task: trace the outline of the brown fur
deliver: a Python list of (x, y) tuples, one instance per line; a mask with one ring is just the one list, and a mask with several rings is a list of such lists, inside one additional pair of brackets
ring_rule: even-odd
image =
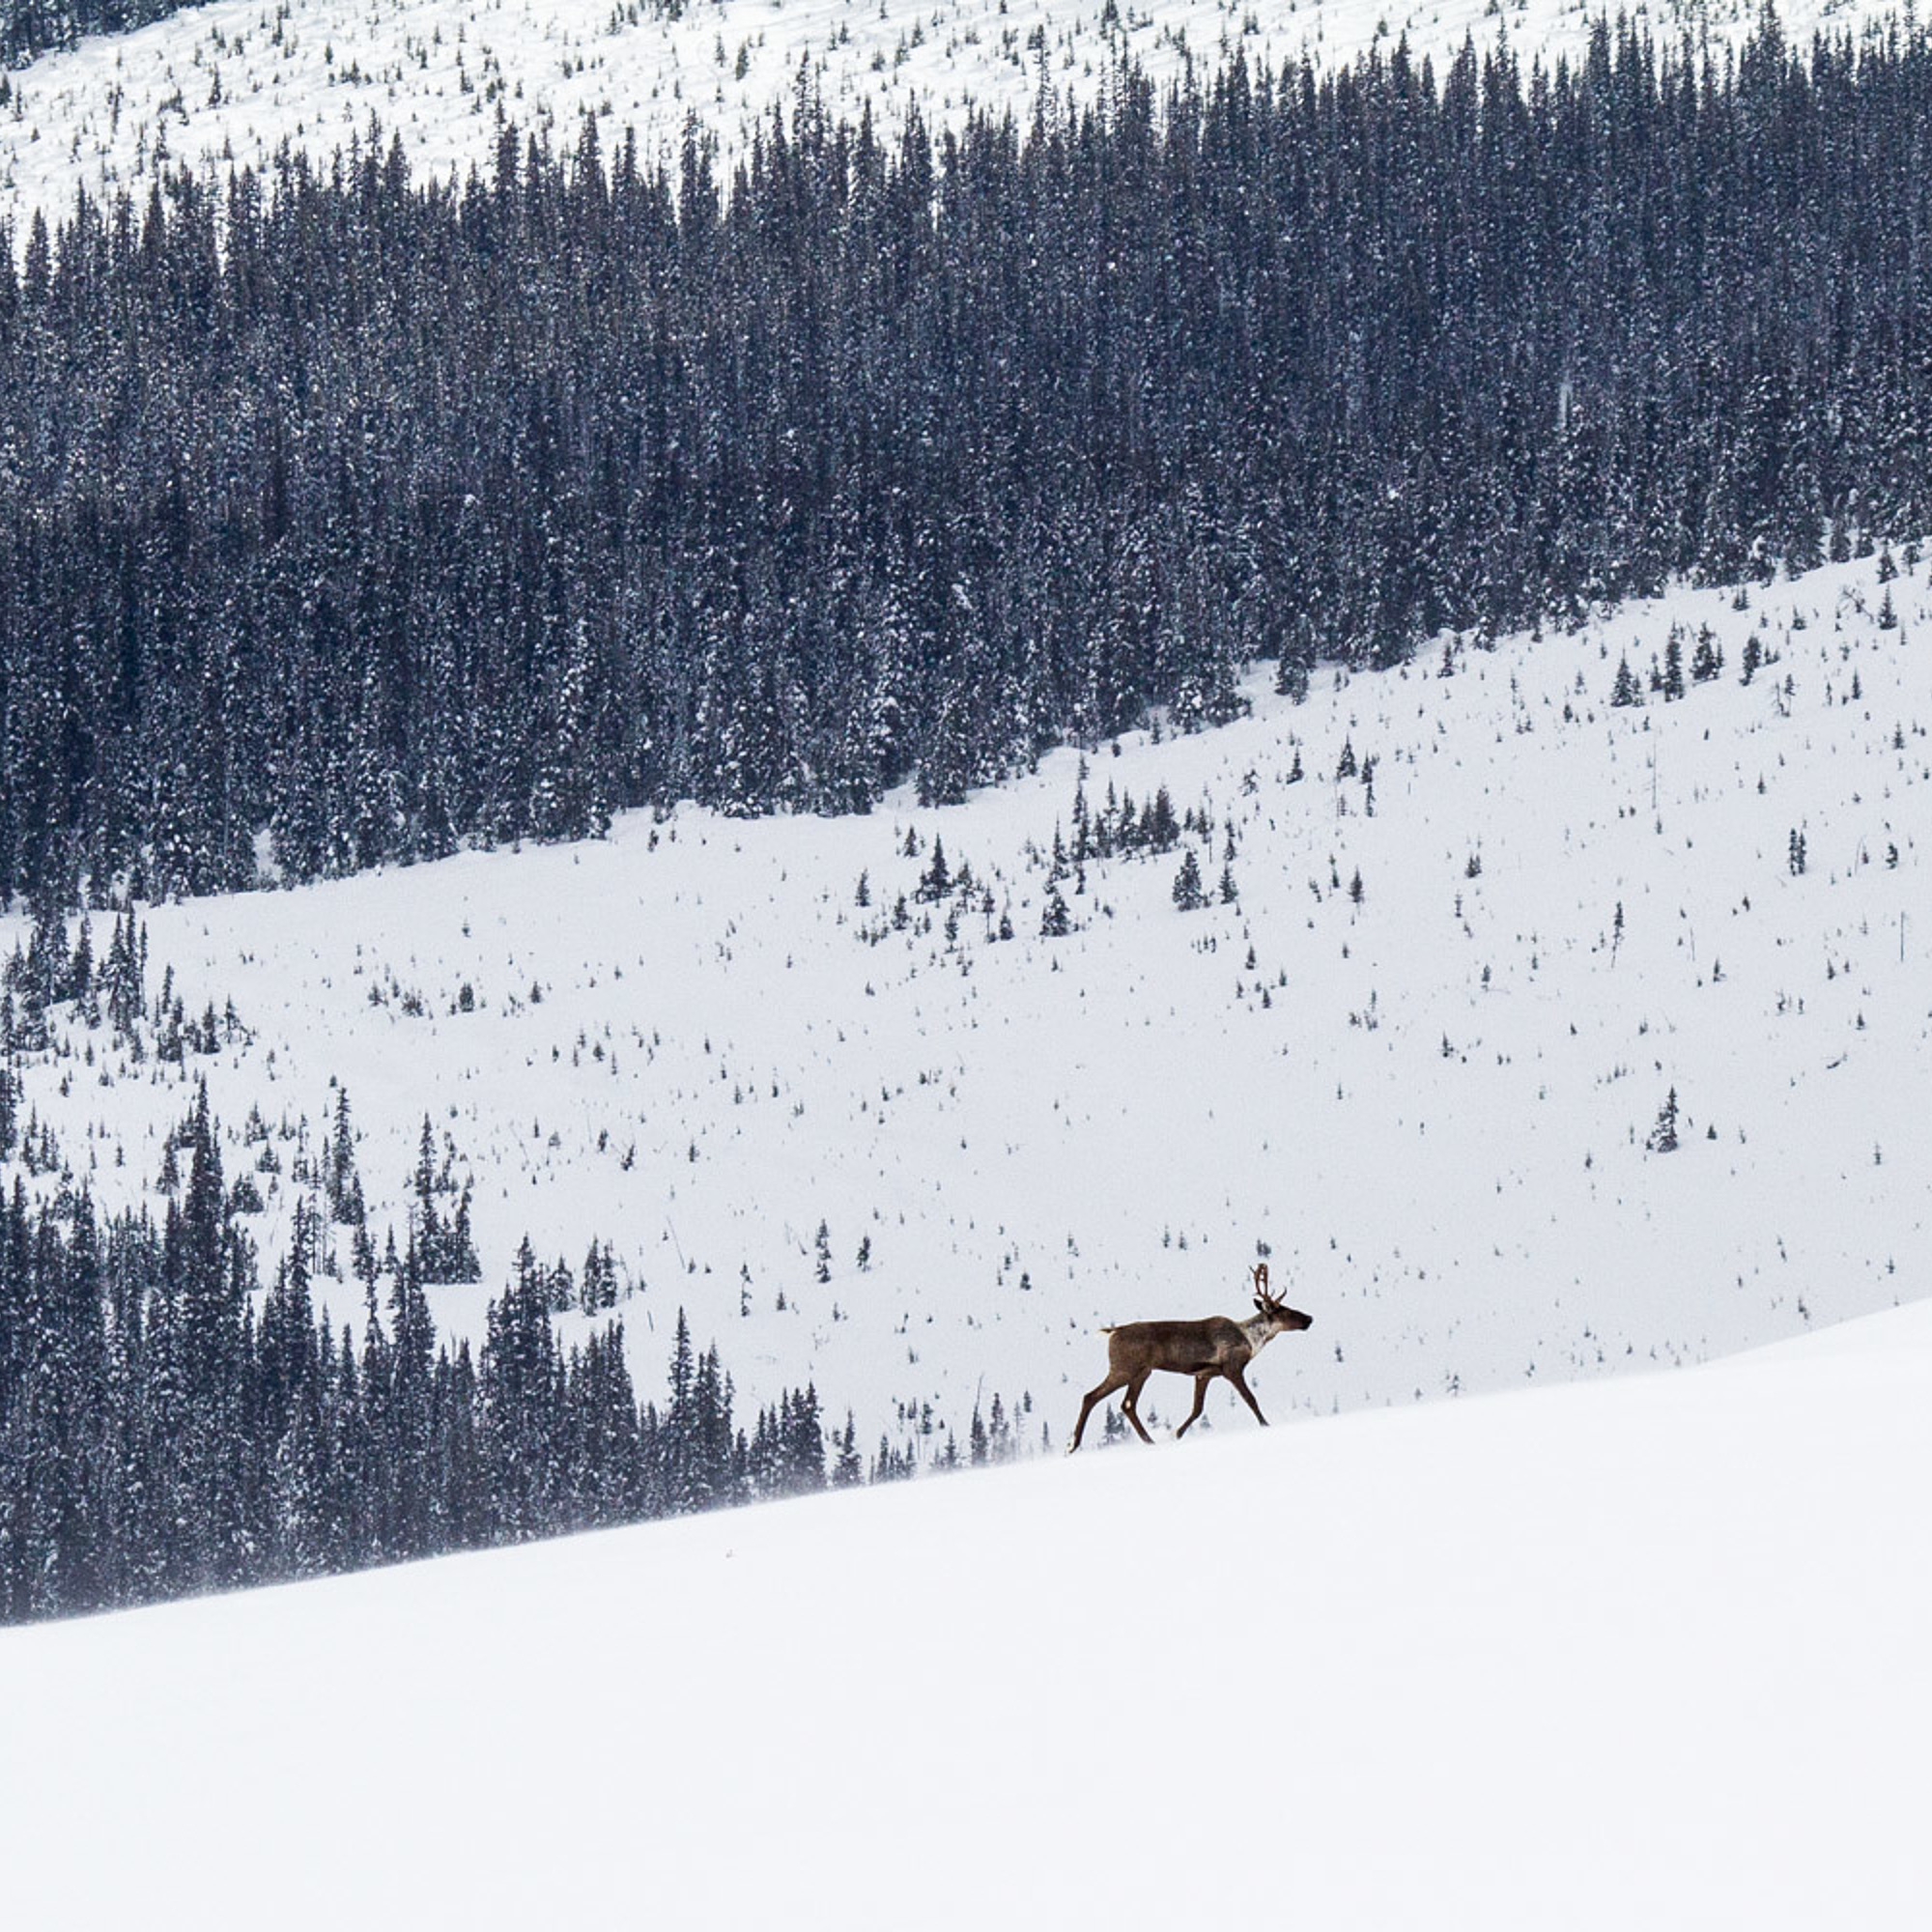
[(1195, 1381), (1194, 1408), (1177, 1432), (1177, 1438), (1202, 1414), (1208, 1386), (1218, 1376), (1228, 1380), (1264, 1427), (1267, 1423), (1243, 1375), (1248, 1362), (1275, 1334), (1308, 1329), (1312, 1318), (1278, 1301), (1267, 1293), (1265, 1264), (1255, 1269), (1257, 1317), (1243, 1322), (1217, 1316), (1197, 1321), (1140, 1321), (1107, 1328), (1109, 1370), (1107, 1378), (1086, 1395), (1067, 1453), (1079, 1449), (1091, 1409), (1116, 1389), (1124, 1388), (1123, 1414), (1144, 1442), (1152, 1442), (1138, 1415), (1138, 1398), (1150, 1375), (1157, 1370), (1191, 1376)]

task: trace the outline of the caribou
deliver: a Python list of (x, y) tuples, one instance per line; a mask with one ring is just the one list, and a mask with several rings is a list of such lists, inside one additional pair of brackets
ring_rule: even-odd
[(1218, 1316), (1202, 1320), (1142, 1321), (1107, 1327), (1109, 1369), (1107, 1378), (1086, 1395), (1067, 1452), (1078, 1450), (1091, 1410), (1110, 1394), (1124, 1386), (1123, 1414), (1144, 1442), (1152, 1442), (1137, 1412), (1138, 1397), (1150, 1375), (1156, 1369), (1194, 1377), (1194, 1407), (1177, 1431), (1177, 1440), (1202, 1414), (1208, 1384), (1218, 1376), (1230, 1382), (1264, 1428), (1267, 1422), (1244, 1378), (1245, 1365), (1277, 1334), (1310, 1328), (1313, 1319), (1270, 1295), (1266, 1264), (1262, 1262), (1252, 1269), (1256, 1315), (1241, 1321)]

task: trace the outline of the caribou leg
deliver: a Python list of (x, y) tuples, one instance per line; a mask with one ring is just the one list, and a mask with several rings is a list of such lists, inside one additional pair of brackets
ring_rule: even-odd
[(1071, 1454), (1080, 1447), (1086, 1424), (1093, 1408), (1109, 1395), (1125, 1384), (1128, 1378), (1125, 1375), (1112, 1375), (1085, 1397), (1076, 1426), (1066, 1453)]
[(1127, 1387), (1123, 1402), (1123, 1412), (1144, 1443), (1151, 1445), (1152, 1439), (1142, 1423), (1137, 1411), (1137, 1400), (1151, 1371), (1148, 1369), (1142, 1369), (1135, 1373)]
[(1240, 1365), (1232, 1363), (1225, 1371), (1227, 1378), (1251, 1409), (1262, 1426), (1267, 1427), (1266, 1418), (1263, 1413), (1256, 1399), (1246, 1383)]
[(1180, 1424), (1176, 1433), (1177, 1440), (1185, 1434), (1188, 1427), (1202, 1415), (1208, 1388), (1216, 1372), (1212, 1370), (1197, 1373), (1195, 1377), (1195, 1395), (1193, 1407), (1187, 1418)]

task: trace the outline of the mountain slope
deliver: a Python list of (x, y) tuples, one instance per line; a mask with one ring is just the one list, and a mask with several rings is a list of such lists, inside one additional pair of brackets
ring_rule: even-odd
[[(1097, 747), (956, 807), (836, 819), (622, 818), (608, 841), (477, 856), (316, 887), (148, 909), (150, 997), (169, 982), (190, 1016), (232, 1000), (247, 1034), (178, 1065), (138, 1061), (71, 1016), (21, 1072), (25, 1103), (106, 1206), (160, 1202), (166, 1138), (206, 1078), (233, 1176), (275, 1156), (252, 1228), (270, 1261), (283, 1250), (345, 1088), (374, 1235), (406, 1230), (423, 1119), (473, 1180), (483, 1284), (432, 1291), (440, 1330), (474, 1336), (526, 1232), (544, 1261), (611, 1242), (638, 1387), (656, 1391), (680, 1305), (756, 1405), (813, 1378), (832, 1412), (930, 1458), (998, 1395), (1018, 1445), (1064, 1441), (1081, 1392), (1100, 1376), (1100, 1322), (1239, 1309), (1256, 1245), (1319, 1327), (1264, 1357), (1255, 1386), (1276, 1416), (1703, 1359), (1923, 1293), (1932, 1042), (1924, 994), (1932, 923), (1919, 917), (1932, 693), (1923, 564), (1881, 586), (1882, 555), (1749, 592), (1686, 591), (1559, 636), (1446, 647), (1388, 674), (1321, 677), (1300, 706), (1257, 686), (1255, 716), (1215, 732)], [(1041, 937), (1054, 838), (1073, 839), (1076, 809), (1140, 817), (1161, 789), (1198, 827), (1167, 853), (1094, 858), (1060, 882), (1073, 931)], [(1705, 629), (1725, 667), (1676, 702), (1608, 706), (1617, 665), (1667, 658), (1673, 625), (1687, 662)], [(1182, 913), (1172, 896), (1185, 845), (1216, 904)], [(937, 842), (973, 890), (922, 903)], [(360, 1310), (358, 1284), (322, 1281), (337, 1323)], [(1680, 1149), (1649, 1146), (1674, 1094)], [(1215, 891), (1232, 835), (1235, 904)], [(1777, 662), (1741, 682), (1748, 642)], [(1223, 1391), (1208, 1418), (1249, 1426)]]
[[(1328, 67), (1406, 37), (1413, 53), (1443, 63), (1470, 37), (1486, 47), (1504, 30), (1522, 60), (1579, 56), (1594, 14), (1546, 0), (1502, 9), (1492, 0), (1376, 7), (1359, 0), (1153, 0), (1119, 8), (1112, 0), (944, 0), (926, 10), (843, 0), (718, 0), (667, 13), (590, 0), (284, 0), (270, 11), (251, 0), (216, 0), (128, 36), (92, 38), (10, 77), (11, 97), (0, 97), (0, 213), (23, 242), (33, 209), (57, 218), (81, 187), (99, 197), (126, 188), (141, 204), (156, 177), (177, 164), (265, 167), (284, 141), (323, 162), (379, 123), (386, 134), (401, 134), (417, 168), (444, 178), (489, 169), (497, 132), (506, 122), (573, 146), (582, 117), (597, 115), (610, 138), (635, 127), (644, 154), (675, 163), (690, 118), (716, 137), (727, 158), (803, 83), (854, 122), (867, 102), (883, 128), (898, 127), (915, 101), (928, 125), (957, 120), (977, 105), (1026, 115), (1043, 86), (1082, 103), (1098, 98), (1121, 64), (1136, 61), (1159, 81), (1177, 78), (1194, 63), (1210, 71), (1237, 47), (1272, 68), (1306, 55)], [(1741, 41), (1761, 12), (1746, 0), (1631, 9), (1662, 40)], [(1792, 37), (1853, 31), (1895, 10), (1860, 1), (1787, 0), (1779, 14)]]
[(1932, 1550), (1916, 1474), (1932, 1455), (1932, 1327), (1920, 1306), (1723, 1367), (996, 1471), (18, 1633), (0, 1643), (0, 1845), (21, 1923), (213, 1924), (271, 1909), (278, 1923), (581, 1924), (644, 1918), (681, 1926), (1044, 1925), (1125, 1910), (1153, 1921), (1480, 1925), (1916, 1925), (1932, 1869), (1923, 1830)]

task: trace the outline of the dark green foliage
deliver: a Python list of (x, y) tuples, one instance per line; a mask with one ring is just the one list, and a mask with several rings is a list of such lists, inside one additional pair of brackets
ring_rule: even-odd
[(1673, 624), (1667, 638), (1662, 678), (1661, 691), (1667, 701), (1680, 700), (1685, 695), (1685, 684), (1681, 627)]
[(458, 1193), (451, 1172), (455, 1151), (448, 1147), (440, 1166), (430, 1120), (425, 1116), (421, 1131), (417, 1163), (412, 1179), (415, 1203), (411, 1215), (411, 1254), (420, 1279), (432, 1283), (475, 1281), (481, 1272), (470, 1228), (471, 1184), (464, 1181), (453, 1217), (438, 1207), (439, 1199)]
[(22, 65), (49, 49), (72, 46), (82, 36), (123, 33), (167, 17), (195, 0), (0, 0), (0, 69)]
[(322, 1162), (322, 1179), (331, 1219), (345, 1225), (361, 1226), (365, 1219), (363, 1195), (355, 1158), (355, 1135), (347, 1089), (339, 1089), (332, 1129), (325, 1142)]
[[(695, 138), (673, 178), (618, 150), (556, 155), (505, 129), (493, 166), (460, 188), (412, 185), (402, 148), (368, 138), (325, 174), (293, 156), (215, 188), (176, 177), (143, 206), (76, 207), (0, 254), (0, 446), (15, 452), (0, 538), (0, 899), (129, 888), (149, 898), (255, 882), (259, 847), (288, 879), (449, 852), (457, 841), (594, 834), (615, 808), (692, 796), (732, 811), (860, 809), (908, 778), (933, 803), (1030, 763), (1056, 737), (1099, 741), (1161, 706), (1180, 729), (1234, 713), (1243, 666), (1272, 658), (1292, 691), (1319, 659), (1381, 665), (1445, 629), (1481, 637), (1688, 576), (1727, 579), (1927, 524), (1932, 367), (1917, 347), (1932, 194), (1932, 54), (1921, 32), (1789, 49), (1774, 25), (1721, 69), (1600, 25), (1584, 59), (1529, 80), (1505, 49), (1423, 69), (1400, 46), (1347, 71), (1264, 73), (1239, 64), (1163, 101), (1137, 72), (1079, 116), (1047, 99), (1024, 130), (980, 117), (934, 151), (918, 125), (890, 152), (808, 100), (755, 143), (728, 204)], [(185, 1015), (166, 1049), (201, 1050)]]
[(944, 898), (952, 889), (952, 879), (945, 857), (943, 840), (935, 836), (931, 861), (917, 889), (916, 896), (923, 901), (936, 901)]
[(576, 1305), (585, 1316), (593, 1316), (615, 1307), (618, 1299), (618, 1284), (613, 1255), (608, 1243), (601, 1245), (593, 1241), (586, 1254), (577, 1286)]
[[(144, 1213), (99, 1226), (85, 1194), (33, 1207), (19, 1182), (0, 1208), (0, 1622), (125, 1605), (625, 1521), (824, 1485), (826, 1447), (815, 1389), (784, 1393), (773, 1417), (776, 1446), (769, 1469), (754, 1470), (733, 1427), (731, 1385), (714, 1348), (697, 1359), (680, 1316), (668, 1407), (639, 1406), (628, 1376), (620, 1322), (565, 1349), (553, 1327), (551, 1300), (559, 1275), (523, 1254), (512, 1285), (490, 1306), (481, 1356), (438, 1347), (414, 1243), (390, 1273), (384, 1311), (372, 1265), (362, 1342), (315, 1303), (313, 1255), (327, 1228), (298, 1197), (291, 1250), (261, 1295), (251, 1243), (223, 1186), (215, 1129), (203, 1092), (169, 1144), (179, 1149), (180, 1185), (159, 1228)], [(592, 1247), (581, 1307), (608, 1307), (609, 1252)], [(856, 1481), (857, 1450), (849, 1419), (838, 1457), (838, 1481)]]
[(1180, 830), (1167, 788), (1163, 785), (1157, 788), (1155, 796), (1143, 812), (1137, 842), (1157, 855), (1170, 850), (1179, 838)]
[(831, 1475), (831, 1485), (836, 1488), (856, 1487), (865, 1481), (865, 1465), (856, 1444), (856, 1426), (850, 1410), (842, 1434), (837, 1437), (837, 1455)]

